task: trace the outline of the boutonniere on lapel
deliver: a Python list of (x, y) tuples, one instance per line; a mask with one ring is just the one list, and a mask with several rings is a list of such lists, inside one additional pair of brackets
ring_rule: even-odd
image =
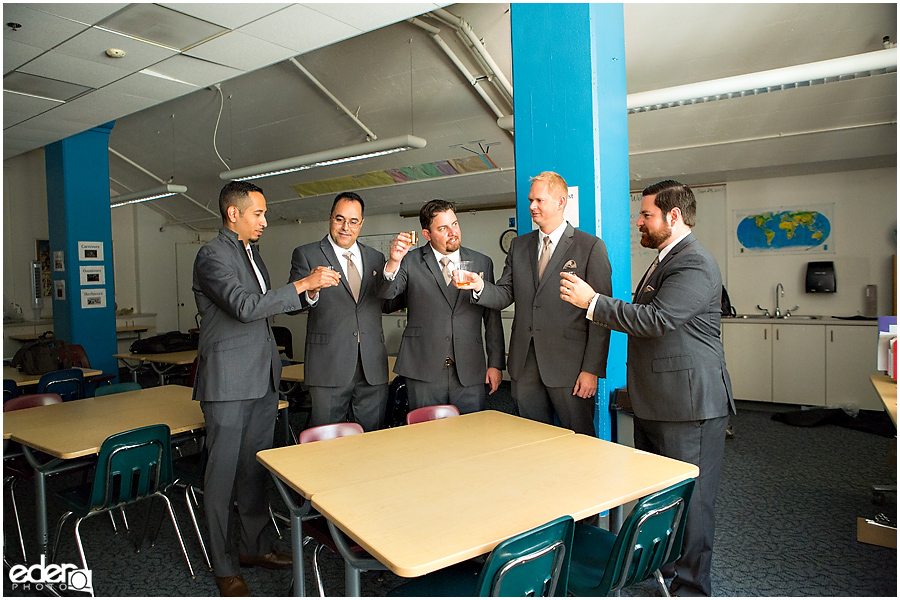
[(575, 261), (574, 260), (570, 260), (565, 263), (565, 264), (563, 268), (565, 270), (572, 269), (576, 269), (577, 265)]
[(377, 274), (377, 273), (374, 269), (372, 275), (374, 278)]
[(653, 286), (648, 285), (645, 289), (645, 292), (650, 292), (655, 291), (653, 287)]

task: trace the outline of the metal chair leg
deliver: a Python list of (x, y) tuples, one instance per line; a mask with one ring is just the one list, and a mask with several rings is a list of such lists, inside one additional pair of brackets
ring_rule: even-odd
[(270, 518), (275, 528), (277, 536), (279, 540), (283, 539), (283, 536), (279, 527), (276, 520), (275, 515), (272, 509), (271, 504), (268, 505), (268, 510)]
[[(213, 570), (209, 556), (199, 528), (198, 521), (195, 514), (194, 506), (195, 504), (199, 507), (196, 496), (193, 492), (192, 486), (185, 486), (185, 499), (189, 514), (197, 536), (204, 558), (209, 570)], [(193, 505), (191, 500), (193, 497)]]
[(19, 539), (20, 546), (22, 554), (23, 563), (27, 563), (27, 559), (23, 535), (20, 522), (15, 495), (15, 487), (17, 480), (13, 477), (9, 477), (3, 482), (5, 483), (9, 482), (10, 496)]
[(58, 522), (56, 534), (53, 549), (51, 555), (51, 563), (55, 563), (58, 551), (58, 547), (62, 532), (63, 526), (68, 517), (74, 514), (70, 511), (63, 514)]
[(316, 542), (314, 542), (316, 546), (313, 551), (312, 558), (313, 568), (317, 584), (320, 597), (325, 597), (323, 581), (322, 578), (319, 565), (319, 553), (326, 547)]
[(663, 576), (660, 570), (656, 570), (654, 573), (655, 578), (662, 594), (665, 597), (671, 597), (669, 590), (665, 584)]
[[(88, 570), (87, 564), (82, 541), (80, 534), (80, 525), (84, 518), (78, 518), (75, 523), (75, 536), (77, 547), (82, 561), (83, 569)], [(93, 588), (91, 591), (92, 598), (94, 595)]]
[(189, 558), (186, 549), (178, 523), (170, 501), (165, 495), (159, 492), (153, 495), (161, 497), (164, 501), (166, 505), (182, 551), (185, 559), (188, 566), (191, 578), (194, 579), (195, 575)]

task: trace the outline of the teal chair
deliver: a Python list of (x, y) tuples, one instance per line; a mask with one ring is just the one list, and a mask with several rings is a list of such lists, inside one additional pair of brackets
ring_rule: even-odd
[(488, 596), (565, 596), (573, 538), (574, 522), (571, 516), (564, 516), (503, 541), (494, 548), (483, 565), (473, 561), (468, 561), (413, 579), (390, 591), (388, 596), (449, 596), (453, 597)]
[(123, 383), (112, 384), (96, 388), (94, 392), (94, 397), (99, 397), (114, 394), (140, 390), (143, 388), (140, 384), (133, 382), (121, 382)]
[(660, 571), (662, 566), (679, 558), (681, 554), (683, 533), (688, 509), (695, 482), (691, 479), (650, 495), (640, 500), (623, 524), (618, 536), (598, 527), (582, 524), (576, 525), (567, 593), (577, 596), (608, 596), (654, 575), (664, 597), (670, 596)]
[(37, 391), (38, 394), (45, 394), (52, 393), (60, 395), (64, 402), (81, 399), (85, 398), (85, 385), (83, 371), (78, 368), (68, 368), (49, 372), (42, 375), (39, 380)]
[[(170, 431), (168, 425), (160, 424), (135, 429), (110, 436), (101, 445), (93, 481), (57, 492), (56, 496), (68, 511), (62, 515), (58, 524), (51, 562), (56, 563), (56, 556), (63, 526), (68, 517), (74, 513), (77, 517), (75, 524), (75, 537), (84, 570), (88, 568), (80, 533), (80, 525), (84, 519), (152, 497), (162, 498), (166, 505), (192, 578), (194, 574), (171, 503), (162, 491), (173, 482)], [(150, 514), (148, 509), (144, 527), (145, 533)]]

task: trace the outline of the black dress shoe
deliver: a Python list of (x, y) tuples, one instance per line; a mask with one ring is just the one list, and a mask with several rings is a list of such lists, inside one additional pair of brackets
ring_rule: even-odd
[(274, 551), (262, 556), (253, 557), (244, 555), (239, 555), (239, 560), (240, 566), (260, 566), (269, 569), (288, 569), (292, 567), (292, 556)]
[(242, 575), (237, 573), (236, 575), (224, 577), (216, 577), (216, 582), (222, 597), (249, 597), (250, 593), (249, 589)]

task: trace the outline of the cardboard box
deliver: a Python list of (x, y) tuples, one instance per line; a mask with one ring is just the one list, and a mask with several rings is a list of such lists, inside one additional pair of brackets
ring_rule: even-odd
[(858, 517), (857, 522), (857, 541), (875, 545), (897, 549), (897, 528), (879, 524), (869, 519)]

